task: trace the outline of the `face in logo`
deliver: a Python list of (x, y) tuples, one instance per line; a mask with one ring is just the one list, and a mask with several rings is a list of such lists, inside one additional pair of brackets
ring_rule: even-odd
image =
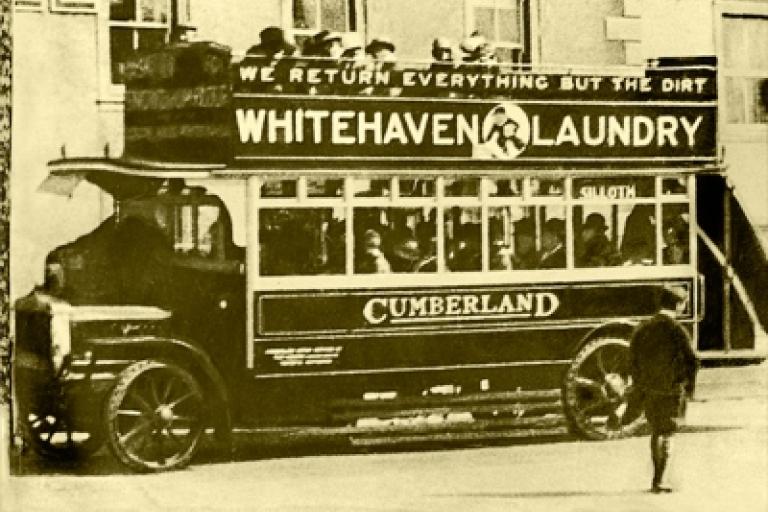
[(483, 145), (486, 153), (491, 157), (501, 159), (513, 159), (524, 151), (530, 140), (530, 124), (527, 116), (521, 108), (510, 102), (505, 102), (497, 105), (487, 114), (483, 122)]

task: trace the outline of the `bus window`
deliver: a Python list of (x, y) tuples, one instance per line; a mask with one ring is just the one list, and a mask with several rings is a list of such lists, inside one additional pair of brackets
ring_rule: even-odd
[(310, 275), (327, 274), (343, 274), (345, 270), (345, 221), (343, 208), (263, 208), (259, 213), (260, 274), (266, 276)]
[(431, 179), (399, 179), (399, 197), (435, 197), (435, 182)]
[(686, 264), (690, 262), (689, 245), (690, 232), (689, 219), (689, 212), (687, 204), (665, 204), (663, 207), (663, 217), (662, 234), (663, 240), (662, 259), (664, 264)]
[(678, 177), (666, 177), (662, 179), (662, 194), (665, 196), (679, 196), (683, 198), (687, 196), (687, 182), (685, 177), (682, 176)]
[(489, 197), (522, 197), (522, 179), (502, 179), (498, 180), (490, 180)]
[(562, 179), (544, 179), (530, 178), (530, 195), (533, 197), (564, 197), (564, 183)]
[(436, 240), (435, 212), (433, 208), (407, 208), (359, 207), (354, 209), (354, 235), (355, 273), (408, 272), (436, 272), (435, 256)]
[(450, 197), (479, 197), (480, 187), (480, 179), (446, 179), (444, 188), (445, 196)]
[(296, 180), (281, 180), (271, 179), (266, 181), (262, 184), (260, 193), (261, 197), (276, 198), (287, 198), (296, 197), (297, 191)]
[(343, 197), (344, 185), (344, 179), (307, 179), (307, 197), (313, 198), (316, 197)]
[(355, 197), (391, 197), (391, 183), (389, 179), (356, 179), (352, 181), (352, 188)]
[(444, 226), (447, 268), (451, 271), (478, 271), (482, 269), (482, 247), (481, 236), (482, 232), (481, 211), (480, 207), (461, 207), (455, 206), (446, 209), (444, 213)]
[(604, 206), (588, 206), (574, 207), (575, 263), (577, 267), (600, 267), (620, 265), (621, 261), (614, 241), (617, 236), (616, 223), (614, 219), (617, 208), (610, 205)]

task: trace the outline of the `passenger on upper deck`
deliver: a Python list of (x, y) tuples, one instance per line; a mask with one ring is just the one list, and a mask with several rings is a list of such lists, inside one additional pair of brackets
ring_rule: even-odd
[[(464, 54), (459, 70), (465, 73), (472, 74), (479, 74), (498, 73), (499, 69), (499, 65), (495, 55), (493, 46), (478, 31), (474, 31), (471, 35), (462, 41), (460, 48)], [(467, 97), (480, 97), (485, 95), (474, 91), (466, 91)]]
[[(342, 43), (342, 37), (339, 33), (322, 30), (306, 41), (303, 47), (302, 55), (312, 59), (302, 64), (315, 68), (328, 69), (341, 67), (340, 59), (344, 50)], [(324, 85), (310, 85), (307, 91), (310, 94), (327, 94), (333, 92), (333, 86), (326, 84)]]
[[(366, 53), (370, 56), (371, 60), (369, 64), (368, 69), (374, 73), (387, 73), (395, 70), (397, 57), (395, 53), (396, 48), (393, 42), (387, 37), (382, 36), (373, 39), (365, 48)], [(397, 96), (401, 93), (401, 89), (397, 87), (383, 86), (373, 86), (365, 91), (372, 95), (383, 96)]]
[(289, 83), (279, 77), (287, 75), (294, 63), (293, 59), (284, 59), (284, 57), (291, 57), (295, 52), (296, 48), (286, 37), (282, 29), (273, 25), (262, 30), (259, 35), (260, 40), (259, 44), (253, 46), (248, 49), (242, 64), (248, 64), (261, 67), (268, 66), (274, 67), (277, 80), (273, 83), (261, 83), (254, 92), (284, 92), (282, 83)]

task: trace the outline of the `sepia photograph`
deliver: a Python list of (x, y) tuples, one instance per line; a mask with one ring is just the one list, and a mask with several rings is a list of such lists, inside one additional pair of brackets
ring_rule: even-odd
[(278, 511), (766, 512), (768, 505), (768, 0), (0, 0), (0, 512)]

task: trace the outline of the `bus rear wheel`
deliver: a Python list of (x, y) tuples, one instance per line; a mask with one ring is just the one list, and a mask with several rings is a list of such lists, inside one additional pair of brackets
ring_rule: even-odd
[(638, 433), (644, 422), (643, 418), (634, 412), (637, 408), (630, 403), (631, 385), (629, 354), (629, 341), (619, 338), (605, 337), (592, 340), (582, 347), (572, 362), (565, 376), (563, 392), (564, 409), (572, 430), (577, 434), (587, 439), (598, 440), (622, 437)]
[(108, 446), (117, 459), (134, 470), (144, 472), (155, 472), (179, 469), (187, 465), (196, 454), (204, 428), (205, 403), (202, 389), (193, 375), (183, 368), (173, 363), (149, 360), (134, 363), (122, 371), (106, 402), (104, 414)]

